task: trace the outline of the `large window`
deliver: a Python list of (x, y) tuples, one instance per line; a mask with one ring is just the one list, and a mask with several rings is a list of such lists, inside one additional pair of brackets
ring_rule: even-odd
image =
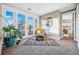
[(28, 27), (29, 29), (28, 34), (31, 35), (35, 32), (33, 31), (34, 29), (34, 25), (33, 27), (34, 23), (33, 17), (29, 16), (28, 17)]
[(37, 23), (37, 19), (35, 19), (35, 26), (37, 30), (37, 25), (38, 27)]
[(24, 37), (25, 33), (25, 15), (19, 14), (17, 14), (18, 20), (18, 28)]
[(7, 25), (8, 25), (9, 22), (9, 25), (12, 25), (13, 23), (13, 12), (9, 11), (6, 11), (6, 18), (8, 22)]

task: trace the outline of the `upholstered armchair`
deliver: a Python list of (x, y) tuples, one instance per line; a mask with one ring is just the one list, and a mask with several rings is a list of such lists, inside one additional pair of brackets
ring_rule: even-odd
[(45, 29), (40, 28), (36, 30), (36, 35), (44, 35), (45, 33)]

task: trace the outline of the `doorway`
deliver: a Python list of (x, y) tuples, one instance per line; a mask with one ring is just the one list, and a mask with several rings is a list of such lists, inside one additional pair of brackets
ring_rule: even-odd
[(75, 12), (73, 11), (74, 12), (70, 12), (64, 13), (62, 15), (62, 37), (68, 39), (74, 40), (75, 36)]

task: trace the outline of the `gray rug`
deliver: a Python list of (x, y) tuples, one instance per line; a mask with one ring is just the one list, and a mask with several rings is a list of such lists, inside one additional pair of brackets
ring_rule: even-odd
[(36, 37), (31, 37), (33, 38), (28, 38), (28, 40), (22, 45), (31, 46), (60, 46), (54, 39), (50, 38), (46, 38), (47, 40), (44, 39), (44, 41), (36, 41)]

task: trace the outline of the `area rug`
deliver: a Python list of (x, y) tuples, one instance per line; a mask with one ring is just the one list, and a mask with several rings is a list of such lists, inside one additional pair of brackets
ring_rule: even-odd
[(54, 40), (56, 39), (48, 38), (47, 37), (43, 39), (45, 40), (43, 41), (36, 41), (36, 37), (30, 37), (32, 38), (28, 38), (28, 40), (22, 45), (31, 46), (59, 46), (61, 45)]

